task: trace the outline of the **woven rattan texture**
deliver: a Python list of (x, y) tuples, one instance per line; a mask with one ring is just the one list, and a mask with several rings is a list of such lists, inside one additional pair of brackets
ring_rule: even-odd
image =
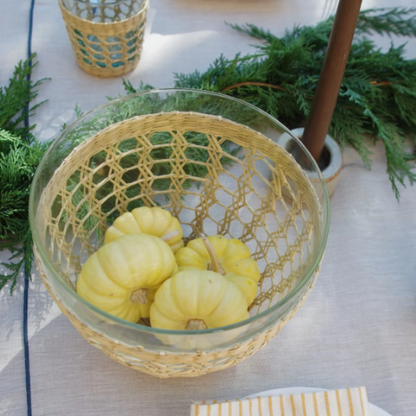
[(63, 303), (53, 292), (47, 280), (38, 252), (35, 249), (35, 259), (43, 282), (48, 291), (61, 310), (83, 337), (92, 345), (97, 348), (115, 361), (125, 366), (161, 378), (184, 377), (195, 377), (226, 369), (235, 365), (248, 358), (266, 346), (291, 319), (304, 303), (311, 292), (319, 273), (319, 269), (315, 271), (309, 282), (309, 287), (306, 293), (291, 312), (278, 321), (274, 326), (241, 343), (236, 344), (231, 348), (224, 348), (206, 352), (201, 351), (194, 353), (171, 353), (163, 351), (149, 351), (139, 345), (134, 347), (121, 343), (106, 336), (94, 330), (81, 321), (76, 315), (68, 310)]
[[(171, 211), (181, 222), (186, 240), (195, 238), (201, 234), (220, 234), (241, 240), (249, 247), (260, 268), (261, 276), (257, 297), (251, 306), (251, 316), (264, 311), (287, 295), (306, 276), (306, 271), (311, 269), (317, 248), (314, 242), (322, 232), (321, 209), (316, 194), (306, 175), (291, 156), (264, 136), (249, 128), (215, 116), (182, 112), (171, 112), (135, 117), (108, 127), (75, 148), (56, 171), (42, 195), (38, 212), (43, 214), (38, 220), (47, 238), (50, 258), (65, 281), (74, 288), (83, 263), (102, 243), (103, 234), (114, 217), (139, 205), (155, 206), (159, 205)], [(161, 358), (156, 353), (121, 345), (99, 334), (84, 324), (60, 303), (60, 307), (86, 339), (118, 362), (161, 377), (180, 375), (195, 376), (231, 366), (252, 354), (268, 342), (292, 315), (291, 310), (271, 329), (236, 348), (230, 348), (196, 360), (196, 354), (182, 355), (184, 367), (178, 371), (178, 359), (169, 370), (169, 359)], [(190, 158), (191, 150), (205, 151), (207, 156), (205, 163)], [(191, 176), (194, 163), (207, 169), (204, 177)], [(187, 138), (196, 134), (205, 136), (204, 144), (191, 144)], [(158, 157), (162, 148), (170, 157), (162, 160)], [(316, 270), (307, 284), (312, 286), (317, 274)], [(235, 148), (235, 152), (225, 149), (225, 142), (233, 144), (228, 149)], [(42, 274), (42, 264), (38, 262)]]
[[(106, 78), (120, 76), (129, 72), (135, 68), (139, 62), (142, 50), (148, 5), (148, 0), (136, 11), (138, 2), (132, 0), (129, 7), (124, 4), (112, 8), (96, 7), (101, 13), (99, 17), (100, 21), (91, 21), (91, 11), (93, 7), (86, 3), (90, 7), (79, 10), (79, 2), (75, 2), (72, 12), (68, 11), (60, 0), (59, 3), (64, 21), (77, 63), (86, 72), (97, 77)], [(110, 11), (112, 23), (107, 22)], [(122, 6), (127, 7), (125, 11)]]

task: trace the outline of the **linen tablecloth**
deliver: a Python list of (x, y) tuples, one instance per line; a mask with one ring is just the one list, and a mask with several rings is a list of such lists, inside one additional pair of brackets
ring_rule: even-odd
[[(228, 370), (193, 379), (176, 379), (160, 380), (122, 367), (88, 344), (60, 312), (43, 287), (38, 273), (34, 267), (28, 295), (28, 326), (32, 414), (37, 416), (56, 415), (137, 415), (156, 416), (189, 414), (191, 403), (203, 400), (227, 400), (281, 387), (304, 386), (333, 389), (356, 385), (366, 386), (370, 402), (397, 416), (413, 416), (416, 409), (416, 188), (402, 189), (400, 204), (395, 200), (386, 172), (386, 161), (383, 146), (373, 147), (373, 170), (367, 172), (355, 151), (347, 148), (344, 154), (345, 163), (337, 189), (332, 199), (332, 217), (330, 234), (320, 276), (313, 292), (301, 309), (284, 329), (267, 347), (246, 361)], [(248, 21), (280, 35), (295, 24), (315, 24), (335, 9), (334, 0), (152, 0), (142, 58), (137, 68), (125, 77), (137, 86), (141, 80), (156, 87), (172, 87), (175, 72), (204, 71), (221, 53), (230, 58), (238, 52), (253, 52), (254, 40), (231, 29), (224, 21), (242, 24)], [(105, 102), (107, 97), (123, 94), (122, 79), (100, 80), (83, 73), (76, 65), (57, 3), (53, 0), (0, 0), (0, 85), (6, 84), (18, 60), (26, 58), (30, 21), (30, 9), (33, 4), (32, 50), (38, 53), (38, 63), (32, 79), (51, 77), (39, 89), (39, 100), (49, 99), (29, 121), (36, 124), (35, 134), (42, 140), (56, 138), (62, 123), (72, 121), (76, 102), (85, 111)], [(0, 415), (27, 415), (26, 378), (22, 332), (23, 312), (23, 277), (13, 295), (9, 296), (7, 287), (0, 295)], [(363, 8), (412, 5), (412, 0), (363, 0)], [(410, 40), (407, 47), (407, 56), (416, 58), (416, 41)], [(377, 37), (380, 46), (389, 47), (390, 39)], [(9, 255), (3, 251), (0, 260), (5, 261)]]

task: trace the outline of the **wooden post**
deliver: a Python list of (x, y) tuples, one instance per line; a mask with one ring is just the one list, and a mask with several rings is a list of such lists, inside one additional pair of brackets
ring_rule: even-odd
[(303, 136), (302, 142), (317, 162), (320, 158), (338, 96), (353, 38), (362, 0), (339, 0), (339, 4), (337, 10), (326, 54), (314, 98)]

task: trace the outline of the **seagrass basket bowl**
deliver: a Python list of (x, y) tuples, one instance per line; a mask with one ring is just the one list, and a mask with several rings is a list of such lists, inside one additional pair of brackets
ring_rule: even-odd
[(70, 42), (78, 65), (82, 69), (89, 74), (97, 77), (106, 78), (120, 76), (133, 70), (137, 65), (141, 57), (149, 0), (103, 0), (99, 1), (81, 0), (59, 0), (59, 4)]
[[(158, 377), (197, 376), (230, 367), (252, 355), (268, 343), (292, 317), (312, 290), (317, 277), (329, 229), (329, 201), (325, 185), (316, 165), (301, 143), (294, 138), (290, 154), (278, 145), (281, 134), (289, 132), (279, 122), (255, 107), (225, 95), (191, 90), (161, 90), (135, 94), (109, 103), (83, 116), (65, 130), (53, 143), (39, 166), (34, 179), (30, 199), (30, 221), (34, 238), (36, 262), (45, 286), (62, 311), (87, 341), (121, 364)], [(249, 308), (251, 318), (230, 326), (206, 330), (174, 331), (156, 329), (142, 324), (126, 322), (94, 307), (76, 293), (76, 280), (86, 259), (102, 245), (105, 230), (118, 216), (139, 206), (160, 206), (167, 209), (181, 221), (186, 242), (199, 236), (217, 234), (240, 239), (249, 247), (260, 268), (261, 277), (256, 298)], [(304, 169), (316, 172), (322, 180), (315, 188), (309, 181)]]

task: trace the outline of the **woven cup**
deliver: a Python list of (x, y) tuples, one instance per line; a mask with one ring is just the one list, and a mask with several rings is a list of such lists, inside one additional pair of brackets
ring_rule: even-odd
[[(30, 219), (35, 245), (36, 262), (45, 285), (63, 312), (90, 343), (118, 362), (135, 369), (160, 377), (197, 376), (230, 367), (258, 351), (272, 339), (300, 307), (311, 290), (317, 277), (329, 229), (329, 199), (323, 180), (314, 161), (296, 138), (292, 147), (297, 160), (277, 144), (283, 133), (290, 133), (279, 122), (251, 105), (220, 94), (189, 90), (165, 90), (131, 95), (103, 106), (82, 117), (64, 131), (52, 145), (40, 164), (33, 182), (30, 200)], [(101, 311), (80, 297), (75, 290), (77, 278), (85, 261), (103, 242), (104, 232), (118, 215), (142, 205), (164, 207), (181, 221), (186, 242), (202, 234), (217, 234), (240, 239), (249, 247), (261, 273), (257, 296), (249, 308), (251, 318), (230, 326), (206, 330), (168, 331), (127, 322)], [(317, 172), (322, 185), (314, 190), (304, 170)]]
[(77, 63), (86, 72), (96, 77), (107, 78), (120, 76), (129, 72), (137, 66), (141, 55), (148, 5), (148, 0), (121, 0), (111, 1), (103, 0), (99, 1), (83, 0), (59, 0), (60, 8)]

